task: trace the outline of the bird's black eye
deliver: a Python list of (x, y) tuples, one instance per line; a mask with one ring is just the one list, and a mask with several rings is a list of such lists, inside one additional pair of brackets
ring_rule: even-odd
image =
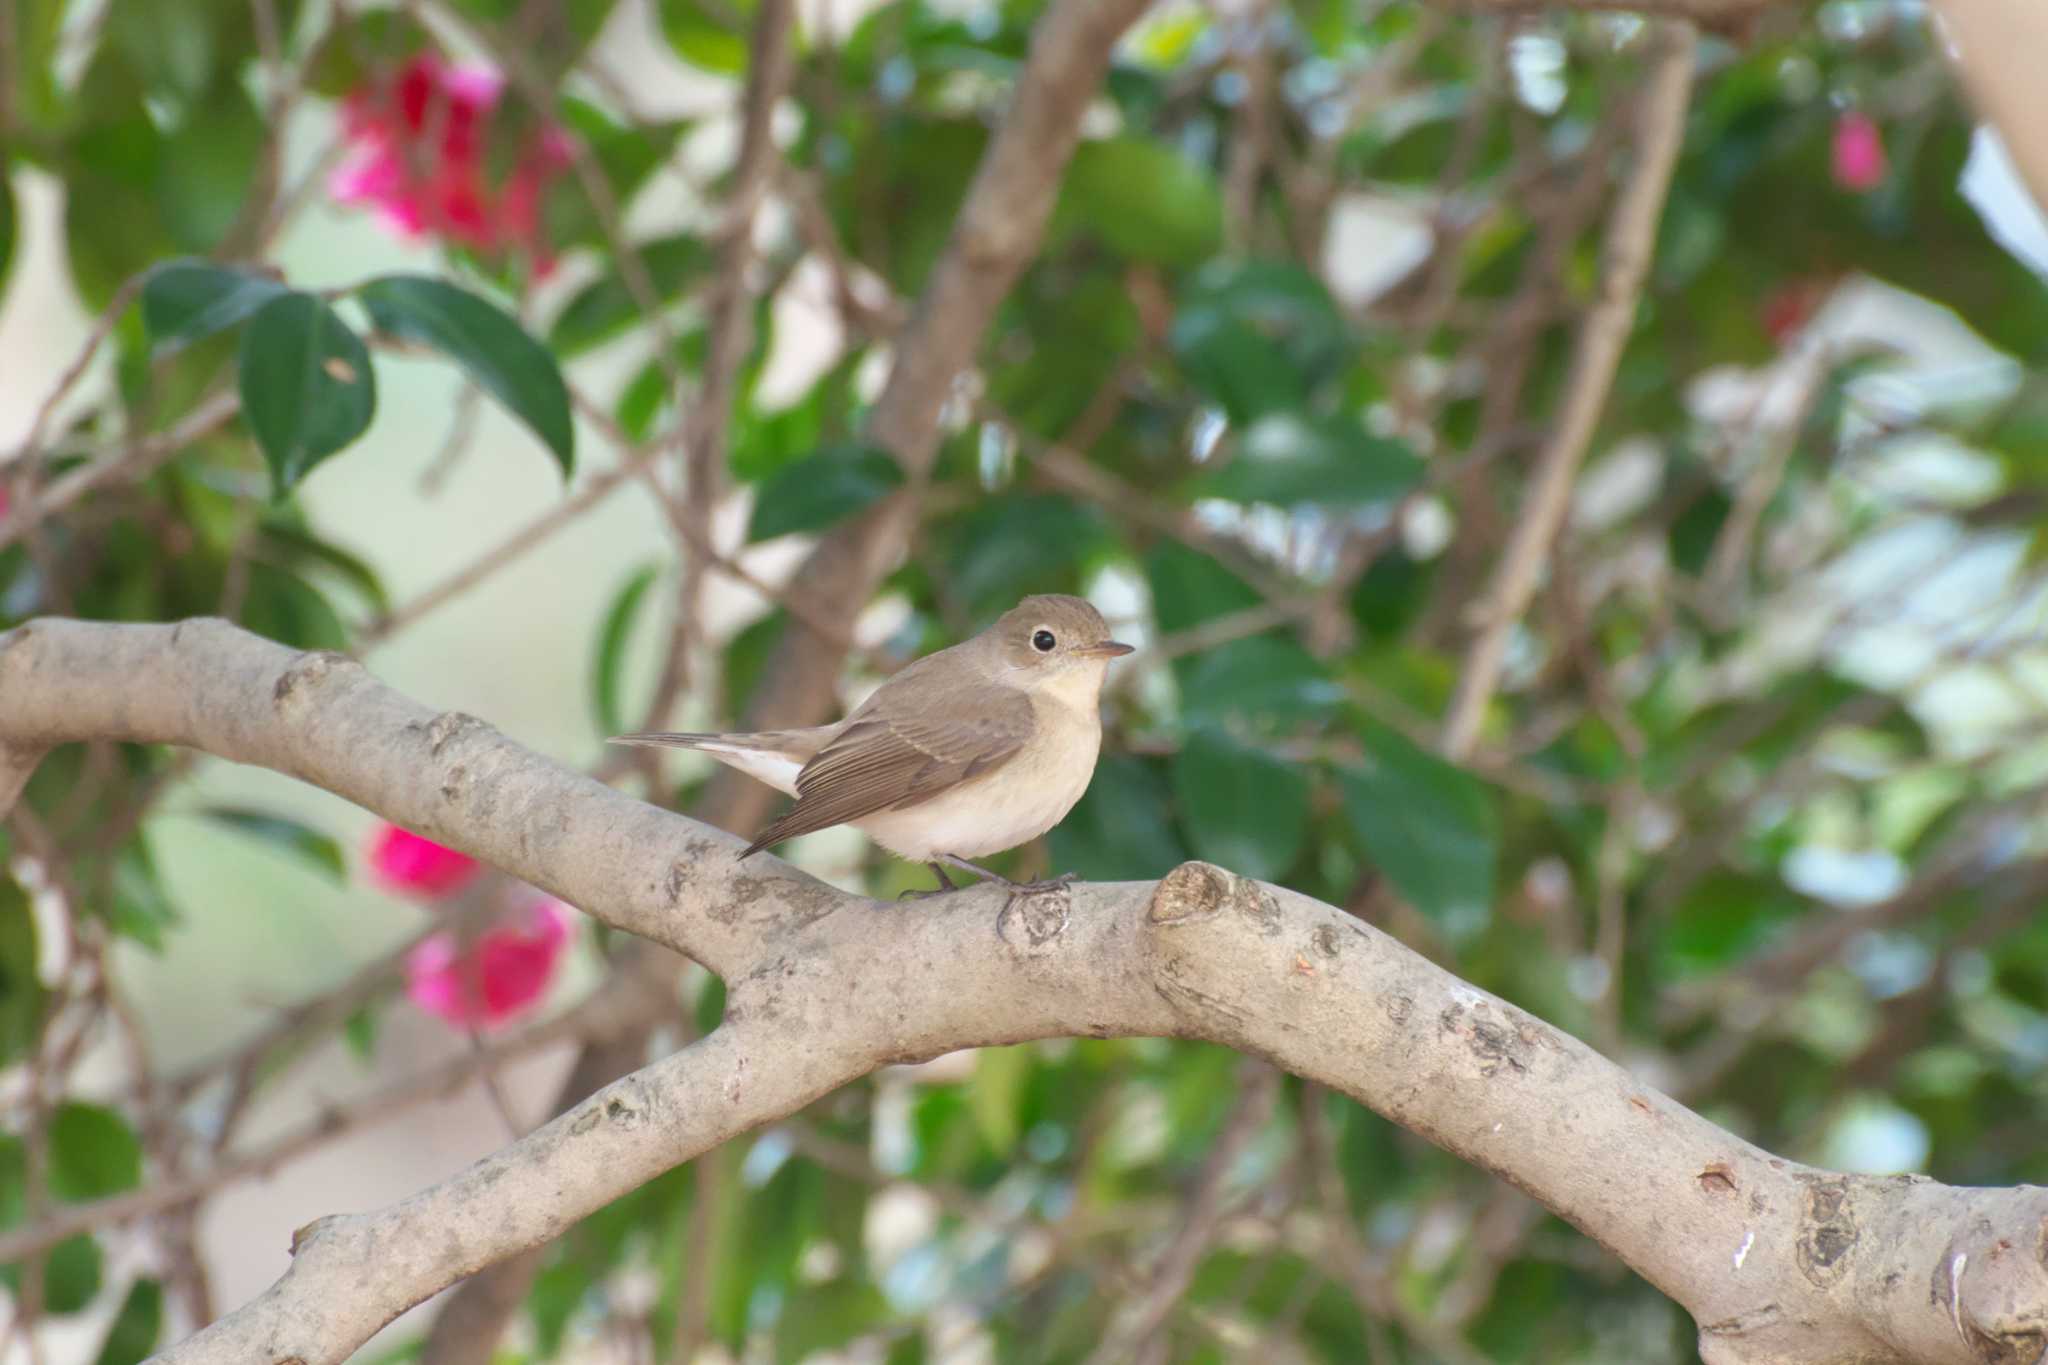
[(1056, 647), (1057, 641), (1052, 631), (1041, 628), (1034, 633), (1031, 642), (1034, 648), (1040, 652), (1050, 652)]

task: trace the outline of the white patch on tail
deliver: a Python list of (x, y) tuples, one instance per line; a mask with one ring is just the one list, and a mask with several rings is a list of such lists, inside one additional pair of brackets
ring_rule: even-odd
[(716, 759), (788, 795), (796, 795), (796, 780), (803, 764), (786, 754), (717, 740), (702, 740), (690, 746), (712, 755)]

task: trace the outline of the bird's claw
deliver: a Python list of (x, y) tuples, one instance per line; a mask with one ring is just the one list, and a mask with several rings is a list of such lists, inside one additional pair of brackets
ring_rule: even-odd
[(1032, 947), (1061, 937), (1071, 923), (1071, 896), (1067, 890), (1078, 878), (1078, 874), (1071, 872), (1027, 883), (1009, 883), (1004, 905), (998, 914), (995, 927), (998, 936), (1007, 939), (1005, 924), (1020, 900), (1028, 902), (1057, 892), (1058, 924), (1046, 928), (1039, 923), (1039, 917), (1027, 914), (1026, 934)]

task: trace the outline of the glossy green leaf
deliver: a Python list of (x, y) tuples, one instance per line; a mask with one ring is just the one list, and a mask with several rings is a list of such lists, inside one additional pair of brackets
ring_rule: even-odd
[[(36, 925), (26, 895), (0, 861), (0, 1066), (9, 1065), (25, 1054), (39, 1036), (45, 992), (36, 971), (38, 952)], [(0, 854), (5, 852), (4, 842), (0, 842)]]
[(1135, 136), (1083, 142), (1075, 151), (1064, 182), (1059, 212), (1061, 221), (1083, 227), (1129, 258), (1178, 267), (1192, 266), (1215, 254), (1222, 245), (1223, 217), (1221, 193), (1210, 170), (1164, 144)]
[(1310, 778), (1301, 767), (1214, 730), (1198, 730), (1190, 733), (1173, 763), (1171, 783), (1193, 854), (1245, 876), (1272, 881), (1284, 875), (1299, 855), (1306, 839), (1309, 813)]
[(268, 134), (262, 114), (240, 84), (229, 80), (208, 91), (166, 136), (163, 155), (158, 164), (154, 198), (163, 224), (172, 242), (180, 251), (207, 252), (219, 247), (242, 216), (244, 203), (255, 181)]
[(259, 543), (266, 554), (296, 567), (317, 567), (325, 570), (355, 593), (367, 611), (379, 615), (389, 613), (392, 603), (376, 568), (351, 551), (316, 535), (294, 519), (294, 511), (289, 504), (281, 508), (275, 506), (259, 527)]
[(52, 1111), (48, 1130), (47, 1177), (51, 1194), (62, 1202), (83, 1202), (107, 1197), (138, 1186), (141, 1178), (142, 1150), (138, 1136), (118, 1112), (102, 1106), (78, 1102), (63, 1102)]
[(1160, 629), (1174, 634), (1260, 604), (1263, 599), (1256, 590), (1210, 555), (1173, 539), (1163, 539), (1145, 555), (1144, 567)]
[(1088, 790), (1067, 817), (1048, 834), (1051, 861), (1055, 872), (1074, 871), (1087, 880), (1131, 880), (1157, 878), (1186, 859), (1186, 852), (1169, 823), (1170, 797), (1167, 784), (1152, 764), (1130, 755), (1111, 753), (1100, 757)]
[(306, 649), (345, 651), (351, 647), (350, 632), (325, 595), (298, 574), (266, 563), (253, 563), (248, 571), (248, 590), (241, 623), (249, 629), (268, 638)]
[(1345, 698), (1345, 691), (1296, 640), (1275, 636), (1260, 636), (1233, 641), (1190, 658), (1179, 673), (1182, 717), (1188, 724), (1221, 726), (1238, 732), (1292, 727), (1325, 720)]
[(212, 84), (222, 55), (215, 21), (216, 5), (186, 1), (182, 3), (121, 4), (112, 7), (107, 17), (107, 39), (158, 98), (196, 99)]
[(240, 324), (261, 307), (289, 291), (286, 285), (269, 277), (196, 259), (183, 259), (165, 263), (149, 272), (139, 296), (142, 318), (152, 344), (159, 350), (184, 345)]
[(979, 503), (949, 529), (951, 578), (948, 587), (980, 617), (1012, 607), (1021, 596), (1040, 591), (1071, 591), (1080, 585), (1075, 581), (1079, 563), (1103, 541), (1105, 530), (1099, 513), (1062, 496), (1033, 494), (989, 498)]
[(1267, 413), (1300, 411), (1323, 383), (1332, 379), (1355, 348), (1349, 329), (1323, 282), (1299, 264), (1266, 260), (1220, 260), (1198, 271), (1181, 294), (1169, 333), (1169, 345), (1186, 376), (1219, 404), (1234, 422), (1247, 423)]
[(1412, 490), (1422, 482), (1423, 464), (1402, 441), (1367, 434), (1357, 423), (1339, 418), (1310, 418), (1275, 412), (1256, 420), (1238, 439), (1235, 452), (1222, 467), (1197, 478), (1191, 486), (1196, 494), (1242, 501), (1294, 505), (1352, 506), (1392, 500)]
[(347, 882), (347, 862), (339, 841), (298, 821), (269, 812), (236, 807), (211, 807), (200, 812), (204, 817), (266, 844), (306, 863), (338, 885)]
[(360, 285), (357, 294), (379, 332), (434, 348), (459, 363), (471, 377), (539, 436), (556, 458), (565, 476), (574, 471), (575, 435), (568, 392), (555, 357), (497, 305), (456, 286), (425, 276), (391, 274)]
[(718, 74), (733, 75), (745, 71), (749, 56), (748, 32), (757, 0), (658, 0), (658, 15), (662, 31), (676, 55), (689, 64)]
[[(68, 150), (73, 160), (66, 168), (64, 210), (66, 259), (75, 285), (90, 309), (105, 307), (123, 283), (159, 260), (182, 253), (168, 233), (153, 192), (165, 153), (164, 138), (135, 90), (124, 99), (100, 109), (94, 123), (78, 133)], [(89, 70), (84, 98), (102, 99), (93, 89), (101, 64)]]
[(290, 490), (316, 465), (354, 441), (367, 428), (375, 407), (375, 379), (367, 349), (329, 305), (312, 295), (290, 291), (256, 309), (243, 333), (238, 367), (243, 416), (258, 439), (278, 495)]
[(659, 564), (646, 564), (630, 574), (612, 599), (601, 620), (592, 668), (592, 696), (598, 732), (607, 736), (619, 734), (628, 728), (621, 701), (622, 679), (625, 650), (647, 591), (659, 579)]
[[(567, 301), (549, 329), (549, 345), (566, 360), (598, 346), (647, 320), (648, 314), (623, 268), (615, 266), (582, 288)], [(656, 239), (636, 247), (648, 290), (657, 304), (669, 304), (693, 281), (702, 277), (713, 263), (713, 254), (699, 235), (684, 233)]]
[[(61, 1315), (76, 1313), (87, 1307), (97, 1295), (101, 1284), (102, 1258), (100, 1247), (92, 1234), (86, 1233), (64, 1239), (50, 1248), (42, 1257), (42, 1310)], [(0, 1267), (0, 1281), (10, 1292), (19, 1293), (22, 1267), (19, 1263)]]
[(903, 482), (902, 468), (888, 452), (872, 446), (853, 446), (828, 450), (786, 466), (764, 483), (757, 496), (748, 528), (748, 541), (760, 541), (795, 532), (818, 530), (851, 517), (895, 491)]
[(134, 1283), (109, 1327), (94, 1365), (138, 1365), (154, 1351), (162, 1329), (163, 1306), (161, 1285), (156, 1280), (142, 1279)]
[(1363, 732), (1368, 761), (1339, 773), (1345, 814), (1377, 868), (1421, 912), (1458, 931), (1469, 932), (1483, 925), (1492, 911), (1499, 846), (1498, 819), (1491, 790), (1471, 773), (1418, 747), (1394, 731), (1373, 724)]

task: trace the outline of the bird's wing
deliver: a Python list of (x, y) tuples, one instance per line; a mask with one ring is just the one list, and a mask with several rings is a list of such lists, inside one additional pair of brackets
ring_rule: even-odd
[(798, 802), (761, 832), (747, 850), (748, 854), (787, 839), (883, 811), (911, 806), (934, 798), (962, 782), (1000, 768), (1021, 750), (1033, 731), (1033, 710), (1025, 692), (977, 677), (935, 692), (926, 680), (914, 693), (886, 684), (848, 720), (844, 729), (806, 764), (796, 779)]

